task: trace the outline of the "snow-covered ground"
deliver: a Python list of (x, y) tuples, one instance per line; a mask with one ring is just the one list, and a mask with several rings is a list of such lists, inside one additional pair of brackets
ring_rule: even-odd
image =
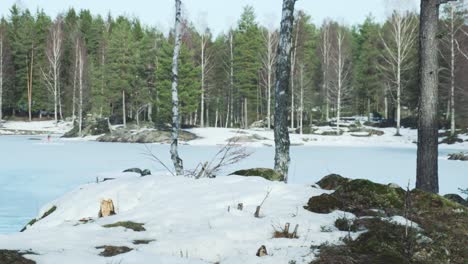
[[(51, 143), (47, 143), (44, 136), (1, 136), (0, 199), (0, 233), (11, 233), (0, 237), (0, 249), (31, 249), (40, 255), (30, 257), (42, 263), (143, 263), (149, 259), (156, 263), (269, 263), (287, 263), (291, 260), (306, 264), (314, 257), (310, 247), (325, 241), (336, 242), (342, 233), (332, 229), (333, 232), (321, 232), (343, 213), (338, 212), (328, 215), (319, 215), (308, 212), (302, 208), (310, 197), (325, 192), (309, 187), (328, 173), (338, 173), (351, 178), (365, 178), (377, 182), (414, 186), (415, 176), (416, 146), (413, 142), (417, 139), (416, 130), (402, 129), (402, 137), (393, 136), (395, 129), (383, 129), (384, 136), (355, 137), (347, 133), (341, 136), (307, 135), (292, 134), (290, 184), (274, 183), (258, 178), (245, 178), (233, 176), (219, 177), (214, 180), (196, 180), (163, 176), (161, 166), (145, 156), (145, 146), (140, 144), (100, 143), (91, 138), (80, 140), (64, 140), (54, 137)], [(189, 130), (201, 137), (181, 145), (180, 153), (187, 169), (195, 168), (199, 163), (210, 159), (231, 137), (242, 137), (240, 141), (253, 155), (246, 160), (222, 172), (224, 176), (235, 170), (256, 167), (271, 167), (274, 153), (272, 132), (263, 130), (242, 130), (218, 128), (198, 128)], [(441, 193), (455, 193), (468, 186), (468, 163), (446, 160), (448, 153), (468, 150), (468, 144), (464, 143), (454, 145), (441, 145), (439, 171)], [(60, 135), (68, 129), (69, 124), (58, 126), (50, 122), (28, 124), (7, 122), (3, 128), (39, 131)], [(114, 199), (118, 210), (118, 215), (83, 224), (76, 225), (81, 218), (96, 217), (100, 199)], [(109, 260), (98, 256), (100, 251), (94, 247), (103, 245), (126, 246), (136, 249), (128, 253)], [(299, 239), (272, 239), (273, 230), (287, 223), (299, 224)], [(136, 232), (122, 228), (104, 229), (102, 225), (125, 220), (145, 223), (146, 232)], [(58, 205), (57, 211), (40, 221), (25, 233), (13, 233), (34, 217), (41, 215), (53, 205)], [(122, 177), (121, 171), (131, 167), (150, 168), (156, 176), (138, 178), (132, 174)], [(169, 145), (152, 144), (152, 151), (166, 163), (170, 165)], [(259, 219), (252, 216), (254, 211), (270, 188), (272, 191), (262, 210), (264, 217)], [(263, 244), (274, 255), (261, 259), (255, 257), (255, 251)], [(148, 245), (132, 245), (134, 239), (156, 239)], [(95, 184), (96, 178), (119, 177), (118, 180)], [(241, 201), (246, 208), (241, 212), (234, 209)], [(323, 126), (321, 130), (332, 129)], [(59, 200), (49, 202), (63, 195)]]
[(18, 121), (8, 121), (0, 124), (0, 135), (28, 134), (28, 132), (32, 134), (64, 134), (72, 128), (72, 122), (60, 122), (57, 124), (52, 120), (47, 121), (34, 121), (30, 122)]
[[(43, 214), (53, 206), (57, 206), (57, 210), (44, 219), (39, 221), (25, 232), (4, 236), (0, 235), (0, 248), (32, 250), (40, 255), (27, 256), (39, 263), (97, 263), (148, 263), (149, 259), (153, 263), (289, 263), (292, 259), (298, 263), (308, 263), (315, 257), (310, 247), (327, 241), (333, 243), (339, 242), (339, 238), (347, 235), (333, 227), (334, 221), (345, 214), (339, 211), (329, 214), (317, 214), (306, 211), (303, 207), (311, 196), (319, 195), (325, 192), (305, 184), (288, 184), (272, 182), (256, 177), (249, 178), (234, 176), (197, 180), (187, 178), (157, 175), (140, 178), (134, 177), (84, 185), (43, 207), (39, 214)], [(135, 249), (131, 252), (108, 259), (98, 255), (102, 250), (95, 248), (102, 245), (125, 246)], [(112, 199), (116, 205), (118, 215), (97, 219), (101, 199)], [(290, 223), (292, 229), (299, 224), (298, 239), (273, 238), (274, 231), (283, 228), (286, 223)], [(121, 228), (104, 228), (103, 225), (115, 223), (121, 221), (131, 221), (144, 224), (146, 231), (138, 232)], [(261, 245), (265, 245), (269, 253), (267, 257), (259, 258), (255, 256), (257, 250)], [(254, 218), (255, 209), (265, 197), (269, 190), (270, 194), (262, 206), (260, 218)], [(133, 245), (133, 240), (155, 240), (147, 245)], [(94, 221), (84, 224), (78, 220), (92, 217)], [(236, 210), (238, 203), (244, 203), (243, 211)], [(353, 218), (348, 213), (346, 218)]]
[[(379, 147), (416, 148), (417, 134), (417, 130), (405, 128), (401, 128), (401, 136), (395, 136), (395, 128), (371, 128), (385, 132), (383, 136), (358, 137), (352, 135), (360, 135), (359, 132), (350, 133), (346, 131), (343, 135), (337, 136), (333, 135), (297, 134), (290, 134), (291, 145), (316, 146), (347, 146), (358, 147), (362, 146)], [(274, 146), (274, 138), (273, 131), (262, 129), (250, 129), (246, 130), (223, 128), (195, 128), (186, 130), (198, 135), (200, 138), (186, 143), (192, 145), (203, 145), (207, 146), (214, 145), (224, 145), (230, 138), (237, 137), (246, 137), (253, 136), (258, 137), (250, 142), (240, 142), (241, 144), (252, 147), (265, 146)], [(452, 145), (443, 144), (439, 145), (441, 149), (453, 149), (468, 150), (468, 142), (464, 142)], [(320, 127), (320, 131), (333, 131), (332, 127)], [(460, 135), (459, 137), (468, 141), (468, 135)]]

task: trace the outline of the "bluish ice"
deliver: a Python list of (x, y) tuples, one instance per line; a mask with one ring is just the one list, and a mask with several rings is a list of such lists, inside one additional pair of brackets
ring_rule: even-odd
[[(0, 136), (0, 233), (17, 232), (31, 219), (37, 216), (39, 210), (44, 204), (53, 200), (83, 184), (94, 182), (97, 177), (105, 177), (131, 167), (148, 168), (155, 172), (164, 170), (161, 166), (146, 156), (146, 147), (141, 144), (104, 143), (80, 141), (64, 141), (54, 139), (52, 144), (45, 143), (43, 137), (19, 136)], [(336, 173), (352, 178), (363, 178), (382, 183), (395, 183), (405, 188), (409, 182), (412, 189), (415, 183), (416, 147), (401, 148), (393, 147), (354, 147), (298, 146), (291, 149), (290, 183), (312, 184), (327, 174)], [(447, 154), (455, 151), (444, 149), (440, 151), (439, 168), (440, 194), (458, 193), (458, 188), (468, 188), (468, 162), (449, 161), (444, 158)], [(253, 154), (246, 160), (226, 170), (223, 174), (228, 174), (236, 169), (256, 167), (272, 167), (275, 148), (270, 147), (248, 148)], [(210, 160), (220, 148), (215, 146), (194, 146), (182, 145), (180, 151), (186, 168), (193, 168), (201, 162)], [(150, 145), (153, 152), (166, 163), (170, 165), (169, 145)]]

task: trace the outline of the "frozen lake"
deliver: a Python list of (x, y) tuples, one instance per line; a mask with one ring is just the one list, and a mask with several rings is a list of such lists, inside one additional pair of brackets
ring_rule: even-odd
[[(19, 231), (29, 220), (37, 215), (39, 210), (44, 204), (85, 183), (94, 182), (97, 177), (104, 177), (131, 167), (149, 168), (154, 172), (163, 170), (161, 166), (146, 157), (144, 145), (136, 144), (103, 143), (54, 140), (54, 144), (46, 144), (42, 141), (32, 140), (30, 136), (0, 136), (0, 233), (7, 233)], [(416, 148), (362, 147), (343, 147), (309, 146), (309, 147), (292, 147), (292, 163), (290, 169), (290, 182), (311, 184), (330, 173), (337, 173), (350, 178), (364, 178), (383, 183), (395, 183), (405, 187), (410, 179), (410, 184), (414, 187), (415, 175)], [(447, 161), (445, 156), (452, 151), (443, 148), (440, 152), (439, 175), (441, 193), (458, 193), (458, 187), (468, 188), (468, 162)], [(215, 146), (181, 146), (180, 154), (184, 161), (186, 168), (192, 168), (202, 161), (210, 160), (219, 148)], [(254, 154), (248, 159), (233, 167), (226, 174), (236, 169), (254, 167), (269, 167), (273, 165), (274, 148), (270, 147), (249, 148)], [(169, 145), (152, 145), (153, 151), (169, 165)]]

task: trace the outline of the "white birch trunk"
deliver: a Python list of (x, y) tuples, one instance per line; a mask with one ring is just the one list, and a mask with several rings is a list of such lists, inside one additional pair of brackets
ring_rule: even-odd
[(3, 68), (4, 60), (4, 33), (2, 32), (0, 32), (0, 121), (2, 121), (3, 117), (3, 86), (4, 66)]
[(79, 122), (78, 120), (79, 134), (80, 138), (81, 137), (83, 136), (82, 132), (83, 122), (83, 91), (84, 87), (83, 82), (84, 82), (83, 78), (84, 66), (84, 60), (83, 47), (80, 47), (79, 52), (78, 50), (79, 70), (79, 95), (78, 114)]
[(173, 58), (172, 67), (172, 86), (171, 90), (172, 94), (172, 131), (171, 140), (172, 140), (170, 152), (171, 156), (175, 169), (177, 175), (183, 175), (183, 162), (178, 153), (178, 142), (180, 126), (179, 108), (178, 87), (178, 59), (180, 51), (181, 39), (181, 0), (175, 0), (176, 15), (175, 16), (175, 42)]
[(300, 75), (300, 84), (301, 88), (300, 91), (300, 100), (299, 119), (300, 133), (302, 136), (303, 132), (303, 125), (304, 107), (304, 66), (305, 65), (301, 64)]
[(126, 90), (122, 89), (122, 112), (123, 126), (126, 127), (126, 100), (125, 95), (126, 97), (125, 91)]
[(288, 181), (288, 175), (290, 159), (289, 150), (290, 146), (289, 133), (287, 123), (288, 109), (288, 87), (290, 83), (291, 71), (291, 51), (294, 22), (294, 10), (295, 0), (283, 0), (282, 17), (278, 47), (277, 51), (276, 70), (275, 97), (275, 111), (274, 128), (275, 150), (275, 170), (283, 176), (286, 184)]

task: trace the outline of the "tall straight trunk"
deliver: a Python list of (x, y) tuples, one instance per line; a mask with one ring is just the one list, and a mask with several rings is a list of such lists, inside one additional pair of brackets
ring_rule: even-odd
[(384, 100), (384, 116), (386, 120), (387, 120), (389, 116), (388, 115), (388, 99), (387, 95), (385, 95)]
[(58, 94), (57, 77), (57, 69), (54, 65), (53, 73), (54, 77), (54, 85), (53, 89), (54, 97), (54, 118), (56, 125), (58, 121)]
[(228, 125), (230, 118), (230, 100), (228, 97), (227, 104), (226, 119), (225, 124), (225, 128), (229, 127), (228, 126)]
[(304, 66), (302, 63), (300, 71), (300, 104), (299, 117), (299, 121), (300, 133), (302, 136), (303, 132), (303, 125), (304, 107)]
[(4, 48), (4, 36), (3, 32), (0, 32), (0, 122), (3, 118), (3, 77), (4, 71), (3, 66), (4, 56), (3, 52)]
[(125, 91), (126, 90), (122, 89), (122, 114), (123, 124), (124, 128), (126, 125), (126, 99), (125, 95), (126, 97)]
[(205, 104), (205, 118), (206, 126), (209, 127), (210, 127), (209, 111), (209, 105), (207, 101)]
[(59, 113), (60, 118), (61, 120), (65, 119), (63, 117), (63, 108), (61, 96), (61, 93), (60, 80), (58, 80), (58, 97)]
[(272, 58), (273, 54), (272, 39), (272, 33), (268, 32), (268, 45), (267, 50), (268, 48), (267, 55), (267, 123), (268, 129), (271, 129), (271, 96), (272, 76)]
[(176, 15), (175, 16), (175, 42), (173, 58), (172, 67), (172, 86), (171, 90), (172, 94), (172, 131), (171, 140), (172, 140), (170, 152), (171, 156), (175, 169), (177, 175), (183, 175), (183, 162), (178, 153), (178, 142), (180, 126), (179, 111), (178, 84), (178, 59), (180, 51), (181, 39), (181, 0), (175, 0)]
[(371, 120), (371, 101), (369, 96), (367, 99), (367, 105), (368, 119), (369, 123)]
[(78, 49), (79, 48), (78, 44), (78, 40), (76, 41), (75, 50), (75, 62), (74, 75), (73, 82), (72, 101), (72, 120), (74, 124), (74, 122), (76, 118), (76, 85), (78, 66), (78, 58), (79, 54)]
[(83, 81), (84, 61), (84, 56), (82, 48), (81, 47), (78, 53), (79, 57), (79, 98), (78, 111), (79, 125), (78, 123), (79, 130), (79, 134), (80, 138), (82, 136), (83, 118)]
[(200, 123), (200, 127), (204, 127), (204, 111), (205, 111), (204, 107), (205, 99), (204, 101), (205, 95), (205, 51), (206, 45), (205, 40), (205, 36), (204, 32), (201, 36), (201, 98)]
[(294, 19), (294, 7), (296, 0), (283, 0), (282, 18), (280, 30), (280, 34), (277, 53), (276, 72), (277, 79), (275, 85), (275, 118), (274, 127), (275, 149), (275, 170), (279, 173), (284, 176), (284, 181), (288, 183), (288, 174), (290, 159), (289, 151), (290, 145), (289, 133), (287, 124), (289, 88), (291, 73), (291, 50)]
[(234, 70), (234, 62), (233, 43), (233, 34), (231, 31), (230, 36), (230, 83), (230, 94), (231, 92), (230, 101), (230, 111), (229, 111), (231, 116), (230, 117), (230, 127), (233, 127), (234, 117)]
[(416, 188), (433, 193), (438, 193), (439, 189), (438, 182), (438, 124), (437, 120), (438, 104), (438, 72), (439, 68), (438, 57), (438, 40), (437, 38), (440, 0), (421, 0), (420, 31), (420, 58), (419, 81), (420, 94), (419, 105), (417, 165), (417, 171)]
[(217, 99), (216, 108), (215, 117), (215, 121), (214, 125), (216, 129), (218, 126), (218, 120), (219, 116), (218, 118), (219, 112), (219, 98)]
[(33, 80), (32, 82), (33, 74), (34, 56), (34, 44), (32, 45), (31, 56), (30, 65), (28, 83), (28, 113), (29, 121), (32, 121), (32, 98)]
[[(397, 68), (397, 96), (396, 100), (397, 102), (396, 129), (396, 136), (400, 136), (401, 118), (401, 65), (402, 64), (398, 63)], [(398, 50), (400, 54), (400, 49), (398, 49)]]
[(297, 46), (299, 31), (299, 24), (297, 24), (297, 28), (296, 33), (293, 50), (292, 52), (291, 67), (291, 128), (294, 128), (294, 124), (295, 106), (295, 89), (294, 91), (295, 85), (295, 78), (294, 80), (295, 72), (296, 60)]
[(454, 25), (455, 10), (454, 5), (451, 5), (451, 10), (450, 8), (451, 16), (451, 21), (450, 25), (451, 29), (450, 34), (450, 43), (451, 55), (450, 62), (451, 60), (450, 67), (451, 76), (450, 79), (450, 118), (451, 116), (450, 125), (450, 132), (452, 136), (455, 135), (456, 130), (455, 121), (455, 33), (455, 23)]
[(244, 125), (245, 129), (248, 129), (248, 106), (247, 102), (248, 102), (247, 98), (244, 98)]

